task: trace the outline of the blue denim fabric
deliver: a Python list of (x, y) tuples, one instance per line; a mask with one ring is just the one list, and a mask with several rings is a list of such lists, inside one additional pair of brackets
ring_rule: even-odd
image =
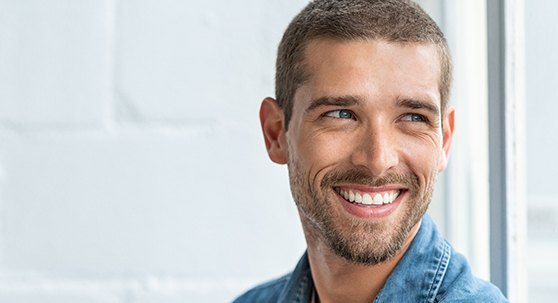
[[(374, 301), (376, 303), (456, 302), (508, 302), (498, 288), (488, 282), (479, 279), (473, 276), (469, 265), (463, 255), (454, 251), (450, 244), (443, 238), (430, 218), (425, 214), (420, 228), (409, 248), (392, 273), (384, 286)], [(250, 290), (235, 300), (234, 303), (256, 302), (261, 303), (273, 302), (290, 303), (309, 303), (313, 288), (313, 283), (306, 253), (300, 260), (293, 272), (276, 280), (258, 286)]]

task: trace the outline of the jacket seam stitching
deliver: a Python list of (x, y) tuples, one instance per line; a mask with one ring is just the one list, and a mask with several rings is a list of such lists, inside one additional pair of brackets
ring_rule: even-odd
[(427, 297), (429, 302), (435, 302), (436, 296), (448, 266), (450, 257), (450, 246), (443, 240), (443, 246), (442, 255), (439, 262), (435, 272), (434, 279), (431, 284), (428, 293)]

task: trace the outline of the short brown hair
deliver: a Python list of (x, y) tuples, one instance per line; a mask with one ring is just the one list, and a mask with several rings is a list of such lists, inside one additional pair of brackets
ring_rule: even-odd
[(291, 22), (285, 32), (279, 46), (276, 64), (276, 98), (285, 115), (285, 128), (287, 129), (292, 113), (294, 95), (296, 91), (306, 80), (308, 76), (304, 69), (304, 51), (310, 40), (321, 38), (330, 38), (342, 40), (348, 40), (371, 39), (402, 43), (430, 43), (436, 46), (440, 55), (441, 73), (439, 88), (442, 111), (446, 107), (450, 89), (452, 75), (452, 66), (447, 43), (441, 30), (425, 11), (412, 1), (408, 0), (314, 0), (309, 3)]

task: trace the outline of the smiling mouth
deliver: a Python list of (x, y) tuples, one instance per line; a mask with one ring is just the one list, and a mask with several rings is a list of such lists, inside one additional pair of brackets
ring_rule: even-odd
[(404, 190), (391, 190), (376, 192), (364, 192), (353, 189), (345, 189), (338, 187), (334, 187), (334, 190), (345, 200), (350, 203), (366, 206), (379, 206), (393, 203), (402, 192)]

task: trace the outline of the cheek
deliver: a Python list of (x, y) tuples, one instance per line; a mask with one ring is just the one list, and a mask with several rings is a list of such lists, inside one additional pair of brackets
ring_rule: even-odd
[(326, 133), (303, 137), (302, 135), (299, 140), (297, 140), (294, 152), (298, 159), (306, 167), (310, 169), (309, 173), (314, 176), (322, 172), (326, 172), (331, 167), (336, 166), (350, 159), (351, 153), (356, 147), (351, 144), (351, 140), (344, 136), (331, 136)]
[(401, 145), (400, 153), (401, 157), (401, 162), (404, 162), (408, 168), (424, 182), (431, 178), (432, 173), (438, 170), (441, 159), (440, 154), (441, 148), (436, 140), (430, 137), (426, 138), (415, 137), (413, 140), (400, 141), (405, 143)]

